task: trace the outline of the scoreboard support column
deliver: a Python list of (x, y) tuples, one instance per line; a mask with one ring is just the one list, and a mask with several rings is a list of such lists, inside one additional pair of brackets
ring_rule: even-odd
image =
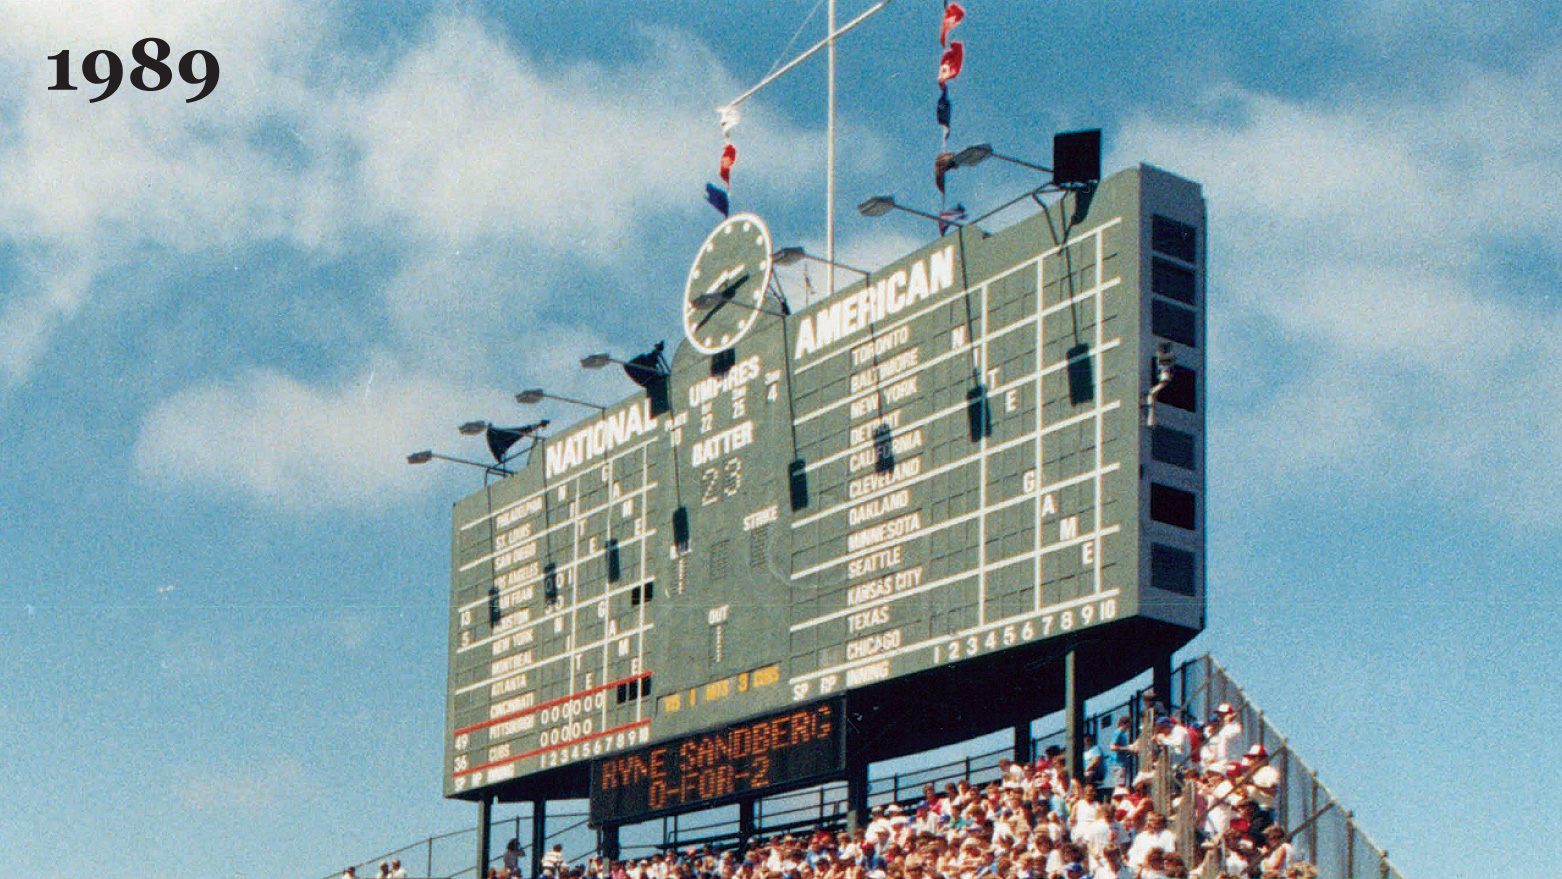
[(1152, 668), (1152, 687), (1160, 703), (1164, 708), (1169, 709), (1173, 707), (1172, 692), (1172, 655), (1167, 653), (1156, 660)]
[(1081, 692), (1077, 645), (1070, 645), (1064, 657), (1064, 698), (1066, 753), (1068, 770), (1071, 777), (1082, 777), (1083, 744), (1082, 739), (1085, 722), (1084, 700)]
[(753, 798), (741, 800), (739, 806), (739, 855), (745, 854), (757, 832), (756, 821), (756, 808), (757, 800)]
[(492, 807), (494, 800), (493, 794), (485, 794), (478, 802), (477, 850), (476, 855), (476, 877), (486, 877), (490, 858), (490, 846)]
[[(537, 877), (542, 875), (543, 850), (547, 839), (546, 830), (546, 800), (540, 798), (532, 800), (531, 853), (531, 876)], [(486, 876), (485, 872), (478, 877)]]
[(1027, 720), (1013, 725), (1013, 760), (1018, 763), (1028, 764), (1034, 760), (1031, 731), (1031, 722)]
[(849, 832), (855, 832), (866, 827), (869, 817), (869, 798), (868, 761), (860, 756), (848, 756), (846, 768), (847, 796), (847, 828)]
[(619, 824), (605, 824), (598, 830), (598, 849), (601, 856), (609, 860), (617, 860), (620, 854), (619, 831)]

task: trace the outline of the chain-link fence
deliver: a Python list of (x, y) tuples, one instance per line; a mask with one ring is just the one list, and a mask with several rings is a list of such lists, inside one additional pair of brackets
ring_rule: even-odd
[(1307, 859), (1317, 865), (1321, 879), (1404, 879), (1388, 859), (1388, 853), (1372, 842), (1356, 823), (1351, 812), (1345, 808), (1319, 780), (1315, 772), (1290, 749), (1288, 741), (1265, 718), (1262, 711), (1212, 658), (1207, 655), (1180, 665), (1174, 675), (1174, 692), (1179, 696), (1178, 707), (1195, 718), (1205, 718), (1224, 702), (1238, 712), (1243, 732), (1242, 746), (1262, 745), (1272, 755), (1270, 763), (1281, 771), (1282, 785), (1276, 796), (1276, 821), (1293, 834), (1292, 841)]

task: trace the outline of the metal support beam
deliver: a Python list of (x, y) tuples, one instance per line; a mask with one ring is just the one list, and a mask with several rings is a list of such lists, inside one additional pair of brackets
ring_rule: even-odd
[(492, 795), (484, 795), (479, 801), (477, 836), (476, 870), (475, 875), (480, 879), (487, 876), (488, 866), (491, 860), (490, 845), (492, 809), (493, 801)]
[(848, 758), (847, 767), (847, 829), (852, 832), (865, 828), (869, 820), (869, 808), (868, 761), (860, 757), (853, 756)]
[(1172, 658), (1170, 653), (1156, 660), (1152, 668), (1152, 687), (1156, 696), (1156, 701), (1168, 710), (1173, 708), (1172, 687)]
[(757, 834), (756, 817), (756, 809), (757, 801), (753, 799), (746, 799), (739, 802), (739, 855), (744, 854)]
[(1013, 758), (1017, 763), (1027, 764), (1034, 760), (1033, 746), (1031, 732), (1031, 724), (1029, 720), (1016, 724), (1013, 728)]
[(619, 829), (618, 824), (605, 824), (598, 830), (598, 850), (602, 857), (609, 860), (618, 860), (620, 852)]
[(1083, 739), (1085, 707), (1080, 687), (1080, 673), (1078, 665), (1078, 652), (1076, 647), (1070, 646), (1064, 657), (1065, 750), (1069, 775), (1076, 778), (1082, 777)]
[(532, 803), (532, 810), (530, 875), (534, 877), (542, 876), (542, 861), (547, 838), (546, 827), (546, 799), (534, 799)]

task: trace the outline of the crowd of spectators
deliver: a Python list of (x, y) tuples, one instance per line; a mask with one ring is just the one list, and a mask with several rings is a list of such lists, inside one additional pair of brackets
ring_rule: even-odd
[[(1310, 879), (1317, 871), (1300, 857), (1285, 828), (1276, 823), (1275, 804), (1282, 778), (1262, 745), (1246, 747), (1238, 713), (1223, 703), (1205, 724), (1189, 724), (1166, 714), (1156, 715), (1137, 733), (1124, 716), (1105, 750), (1087, 736), (1079, 774), (1068, 772), (1065, 756), (1056, 747), (1032, 764), (1001, 760), (998, 779), (978, 787), (965, 780), (925, 788), (919, 800), (875, 807), (867, 824), (853, 832), (824, 829), (760, 840), (743, 850), (690, 849), (623, 861), (595, 857), (570, 866), (557, 846), (542, 859), (546, 879), (1173, 879), (1190, 876)], [(501, 867), (491, 870), (489, 879), (520, 879), (519, 845), (513, 840)]]

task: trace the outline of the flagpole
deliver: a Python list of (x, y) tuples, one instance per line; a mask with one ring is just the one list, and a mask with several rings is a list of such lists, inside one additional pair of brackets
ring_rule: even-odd
[(854, 29), (890, 4), (893, 0), (880, 0), (844, 25), (837, 27), (836, 0), (828, 0), (828, 35), (719, 109), (731, 110), (772, 82), (823, 49), (827, 51), (828, 80), (827, 95), (827, 165), (826, 248), (827, 296), (834, 293), (835, 207), (835, 176), (836, 56), (835, 45), (836, 39)]
[(835, 129), (836, 113), (836, 0), (828, 0), (828, 24), (827, 31), (830, 35), (828, 53), (827, 134), (826, 279), (827, 295), (833, 295), (835, 288), (834, 280), (835, 262), (835, 207), (836, 185)]

